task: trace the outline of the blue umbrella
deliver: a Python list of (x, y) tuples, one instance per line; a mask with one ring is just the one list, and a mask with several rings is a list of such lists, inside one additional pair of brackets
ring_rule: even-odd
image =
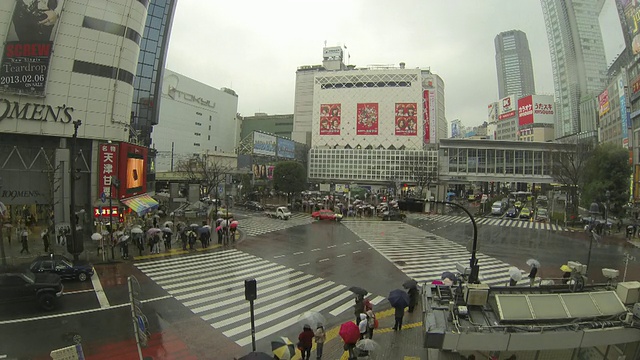
[(397, 290), (393, 290), (389, 293), (388, 298), (387, 298), (392, 307), (397, 308), (403, 308), (408, 306), (410, 302), (409, 296), (408, 293), (400, 289), (395, 289)]

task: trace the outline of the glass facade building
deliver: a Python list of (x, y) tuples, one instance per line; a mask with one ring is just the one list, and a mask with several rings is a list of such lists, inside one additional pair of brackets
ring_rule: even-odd
[(512, 30), (498, 34), (494, 39), (496, 55), (496, 62), (498, 81), (498, 91), (500, 99), (510, 95), (515, 95), (516, 99), (528, 95), (535, 94), (535, 85), (531, 55), (527, 38), (524, 32), (517, 30)]
[(136, 74), (134, 81), (134, 92), (131, 116), (131, 124), (133, 129), (130, 141), (147, 147), (151, 146), (151, 135), (154, 125), (158, 124), (161, 95), (161, 88), (172, 23), (177, 0), (155, 0), (148, 3), (148, 13), (141, 42)]

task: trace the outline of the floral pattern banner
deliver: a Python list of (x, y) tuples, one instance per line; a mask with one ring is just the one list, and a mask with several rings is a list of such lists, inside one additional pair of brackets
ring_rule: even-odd
[(357, 131), (357, 135), (378, 135), (378, 103), (357, 103), (357, 125), (356, 127)]
[(395, 103), (395, 136), (417, 136), (417, 103)]
[(340, 135), (341, 123), (341, 104), (321, 104), (320, 109), (320, 135)]

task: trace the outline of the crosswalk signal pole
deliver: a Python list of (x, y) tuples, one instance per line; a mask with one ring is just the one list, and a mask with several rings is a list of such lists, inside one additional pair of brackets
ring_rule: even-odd
[(250, 302), (250, 315), (251, 327), (252, 347), (252, 351), (256, 352), (255, 333), (255, 327), (254, 304), (254, 300), (257, 299), (257, 283), (255, 279), (249, 279), (244, 281), (245, 287), (245, 299)]

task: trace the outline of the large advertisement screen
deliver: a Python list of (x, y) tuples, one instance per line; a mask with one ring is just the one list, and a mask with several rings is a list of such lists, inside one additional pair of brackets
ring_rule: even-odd
[(378, 135), (378, 103), (357, 103), (357, 116), (356, 135)]
[(395, 135), (400, 136), (413, 136), (417, 135), (417, 103), (395, 103)]
[(99, 146), (98, 171), (98, 196), (102, 196), (103, 193), (106, 198), (111, 198), (111, 193), (116, 191), (112, 183), (113, 177), (119, 177), (118, 168), (118, 144), (108, 144), (106, 143)]
[(637, 0), (617, 0), (618, 6), (624, 14), (626, 29), (622, 30), (626, 32), (626, 37), (631, 43), (631, 48), (634, 55), (640, 53), (640, 33), (639, 29), (640, 17), (640, 8)]
[(498, 120), (504, 120), (516, 116), (515, 109), (516, 104), (515, 101), (515, 96), (511, 95), (500, 100), (499, 104), (499, 111)]
[(530, 124), (534, 123), (533, 106), (533, 96), (526, 96), (526, 97), (518, 99), (518, 112), (519, 126)]
[(341, 123), (341, 104), (321, 104), (320, 111), (320, 135), (340, 135)]
[(423, 90), (423, 125), (424, 131), (423, 144), (430, 144), (430, 105), (429, 90)]
[(6, 40), (0, 68), (0, 89), (10, 92), (44, 96), (45, 88), (56, 29), (63, 6), (63, 0), (17, 0)]
[(272, 156), (276, 156), (276, 137), (272, 135), (254, 131), (253, 136), (254, 145), (253, 150), (253, 154)]
[(146, 178), (147, 148), (127, 143), (120, 143), (120, 168), (119, 175), (120, 185), (118, 197), (122, 199), (146, 193)]
[(278, 157), (291, 159), (295, 158), (295, 143), (291, 140), (286, 139), (277, 137), (277, 155)]
[(598, 96), (599, 110), (599, 116), (601, 117), (606, 114), (609, 110), (609, 101), (608, 90), (606, 90)]
[(555, 106), (554, 97), (550, 95), (532, 95), (533, 103), (533, 110), (534, 122), (537, 124), (555, 124)]

